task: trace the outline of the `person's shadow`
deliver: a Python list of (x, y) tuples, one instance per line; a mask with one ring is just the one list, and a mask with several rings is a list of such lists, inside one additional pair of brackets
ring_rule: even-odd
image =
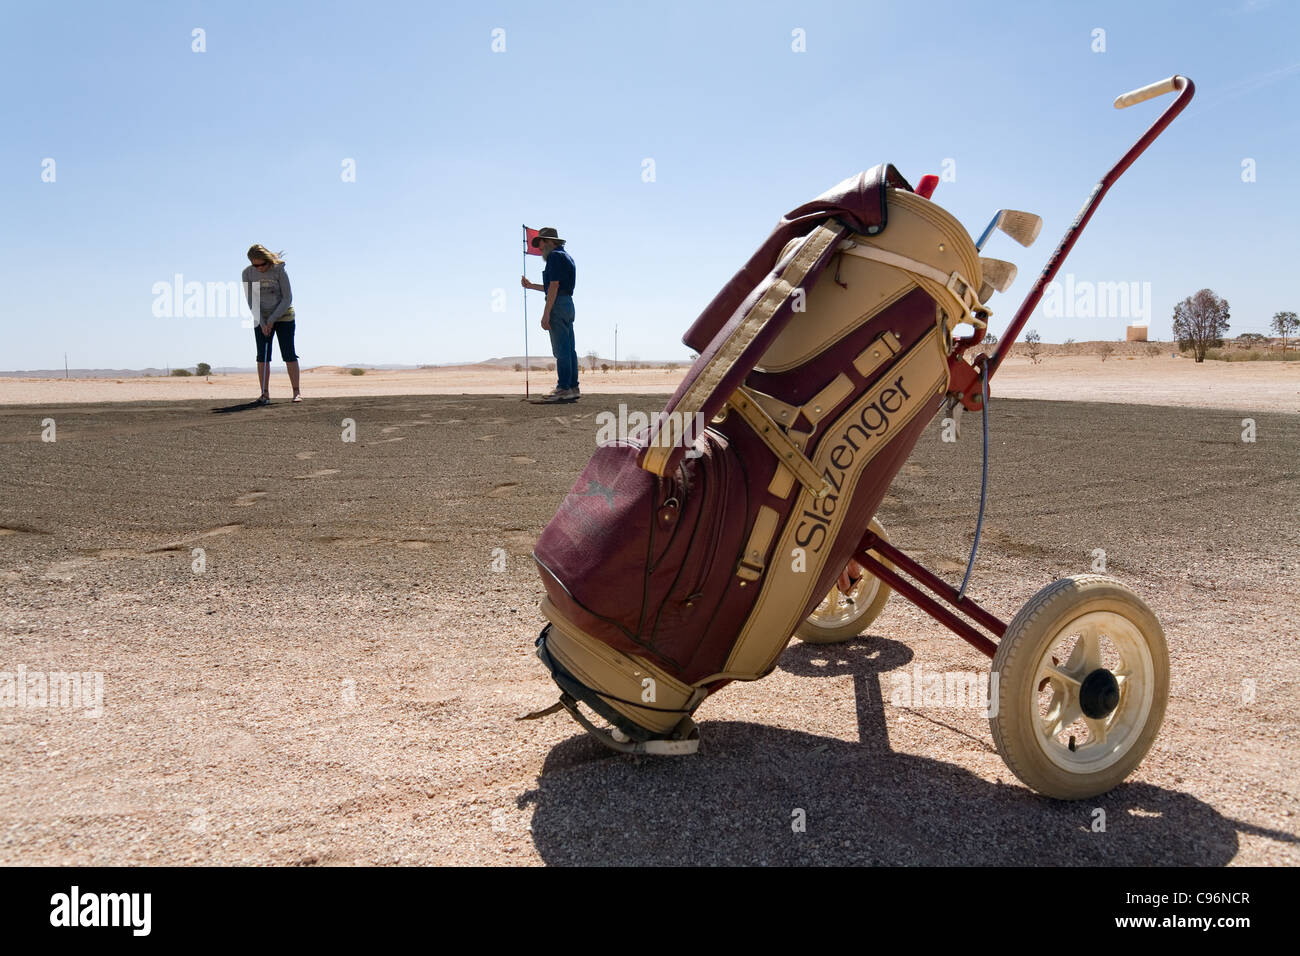
[[(1002, 783), (989, 783), (956, 764), (890, 750), (879, 675), (910, 663), (913, 652), (893, 639), (866, 637), (834, 646), (793, 643), (780, 662), (786, 672), (810, 678), (853, 675), (860, 740), (852, 742), (747, 722), (701, 721), (701, 751), (692, 757), (629, 757), (613, 753), (581, 732), (554, 747), (534, 788), (516, 798), (520, 810), (533, 806), (531, 829), (536, 849), (547, 863), (601, 865), (750, 864), (1095, 865), (1224, 865), (1236, 855), (1240, 831), (1295, 843), (1296, 837), (1228, 819), (1190, 795), (1143, 783), (1126, 783), (1107, 794), (1078, 802), (1053, 801), (1027, 790), (1003, 767)], [(816, 682), (808, 687), (808, 707), (816, 706)], [(990, 740), (973, 740), (988, 753), (994, 753)]]
[(220, 407), (215, 407), (210, 410), (214, 414), (227, 414), (251, 410), (265, 407), (255, 400), (253, 401)]

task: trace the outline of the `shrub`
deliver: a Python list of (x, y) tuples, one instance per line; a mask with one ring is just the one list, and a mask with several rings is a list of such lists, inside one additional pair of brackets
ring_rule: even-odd
[(1041, 338), (1039, 334), (1036, 330), (1031, 330), (1026, 333), (1025, 338), (1026, 351), (1032, 363), (1038, 365), (1041, 361)]
[(171, 371), (171, 376), (178, 377), (188, 377), (193, 374), (186, 368), (176, 368)]
[(513, 371), (520, 372), (524, 370), (522, 363), (514, 363), (513, 367)]
[(1098, 345), (1097, 351), (1100, 356), (1103, 363), (1115, 352), (1115, 344), (1108, 342), (1103, 342)]
[(358, 367), (354, 367), (349, 370), (349, 374), (356, 376), (365, 375), (365, 369)]

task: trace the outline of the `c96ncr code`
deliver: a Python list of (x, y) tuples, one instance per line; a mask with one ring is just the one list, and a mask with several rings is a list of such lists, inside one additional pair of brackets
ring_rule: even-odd
[(1194, 903), (1199, 905), (1216, 904), (1249, 904), (1251, 895), (1246, 892), (1219, 892), (1199, 892), (1192, 894), (1182, 892), (1157, 894), (1126, 893), (1125, 904), (1149, 905), (1157, 909), (1162, 905), (1184, 905)]

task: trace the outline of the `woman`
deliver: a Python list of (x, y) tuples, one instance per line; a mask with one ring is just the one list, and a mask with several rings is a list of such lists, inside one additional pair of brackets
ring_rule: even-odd
[(271, 253), (264, 245), (256, 244), (249, 248), (247, 255), (251, 265), (242, 272), (243, 285), (257, 324), (254, 329), (257, 348), (257, 363), (261, 395), (256, 404), (269, 405), (269, 378), (273, 336), (279, 340), (281, 358), (285, 362), (293, 391), (293, 402), (301, 402), (299, 360), (294, 350), (295, 315), (292, 306), (292, 292), (280, 253)]

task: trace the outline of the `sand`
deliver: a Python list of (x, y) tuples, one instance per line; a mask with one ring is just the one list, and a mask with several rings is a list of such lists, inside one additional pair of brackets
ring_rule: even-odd
[[(676, 760), (631, 759), (605, 752), (562, 713), (524, 724), (515, 719), (558, 698), (534, 652), (541, 587), (528, 553), (592, 450), (600, 410), (658, 408), (663, 395), (594, 395), (558, 410), (493, 396), (339, 397), (312, 383), (309, 402), (219, 415), (204, 382), (161, 381), (145, 402), (0, 407), (0, 670), (100, 672), (105, 682), (102, 717), (66, 708), (0, 708), (0, 864), (575, 864), (748, 863), (1290, 865), (1300, 864), (1300, 691), (1296, 453), (1300, 416), (1256, 411), (1258, 442), (1243, 444), (1239, 412), (1007, 399), (994, 419), (990, 507), (972, 594), (1005, 620), (1053, 578), (1090, 571), (1096, 556), (1151, 604), (1168, 634), (1173, 678), (1167, 718), (1152, 751), (1126, 784), (1098, 799), (1068, 804), (1039, 798), (1015, 781), (992, 746), (987, 720), (973, 710), (894, 705), (890, 688), (915, 665), (942, 671), (984, 671), (986, 659), (896, 596), (863, 638), (831, 648), (793, 642), (767, 679), (725, 688), (697, 712), (705, 743), (697, 756)], [(949, 445), (929, 428), (880, 509), (891, 539), (952, 580), (959, 580), (974, 525), (979, 479), (978, 432)], [(57, 420), (57, 442), (39, 440), (44, 417)], [(1009, 367), (1007, 382), (1051, 372)], [(356, 442), (343, 442), (342, 419), (356, 423)], [(792, 832), (794, 811), (805, 812), (807, 832)], [(1076, 373), (1117, 374), (1099, 361)], [(1229, 381), (1239, 368), (1205, 368)]]
[[(992, 397), (1025, 398), (1082, 402), (1135, 403), (1177, 407), (1198, 407), (1300, 413), (1300, 362), (1196, 362), (1164, 353), (1160, 357), (1115, 355), (1103, 362), (1097, 355), (1049, 355), (1036, 365), (1018, 354), (1009, 358), (992, 380)], [(233, 400), (255, 397), (259, 391), (255, 373), (212, 376), (208, 379), (177, 377), (110, 379), (0, 379), (0, 405), (203, 400)], [(334, 365), (304, 370), (301, 387), (308, 398), (328, 397), (471, 394), (524, 395), (524, 373), (478, 365), (426, 369), (368, 372), (358, 377)], [(580, 382), (585, 395), (625, 393), (668, 394), (675, 390), (685, 371), (657, 368), (604, 373), (583, 371)], [(543, 393), (555, 386), (554, 373), (535, 372), (530, 375), (531, 392)], [(290, 396), (286, 373), (277, 364), (272, 383), (272, 397)]]

